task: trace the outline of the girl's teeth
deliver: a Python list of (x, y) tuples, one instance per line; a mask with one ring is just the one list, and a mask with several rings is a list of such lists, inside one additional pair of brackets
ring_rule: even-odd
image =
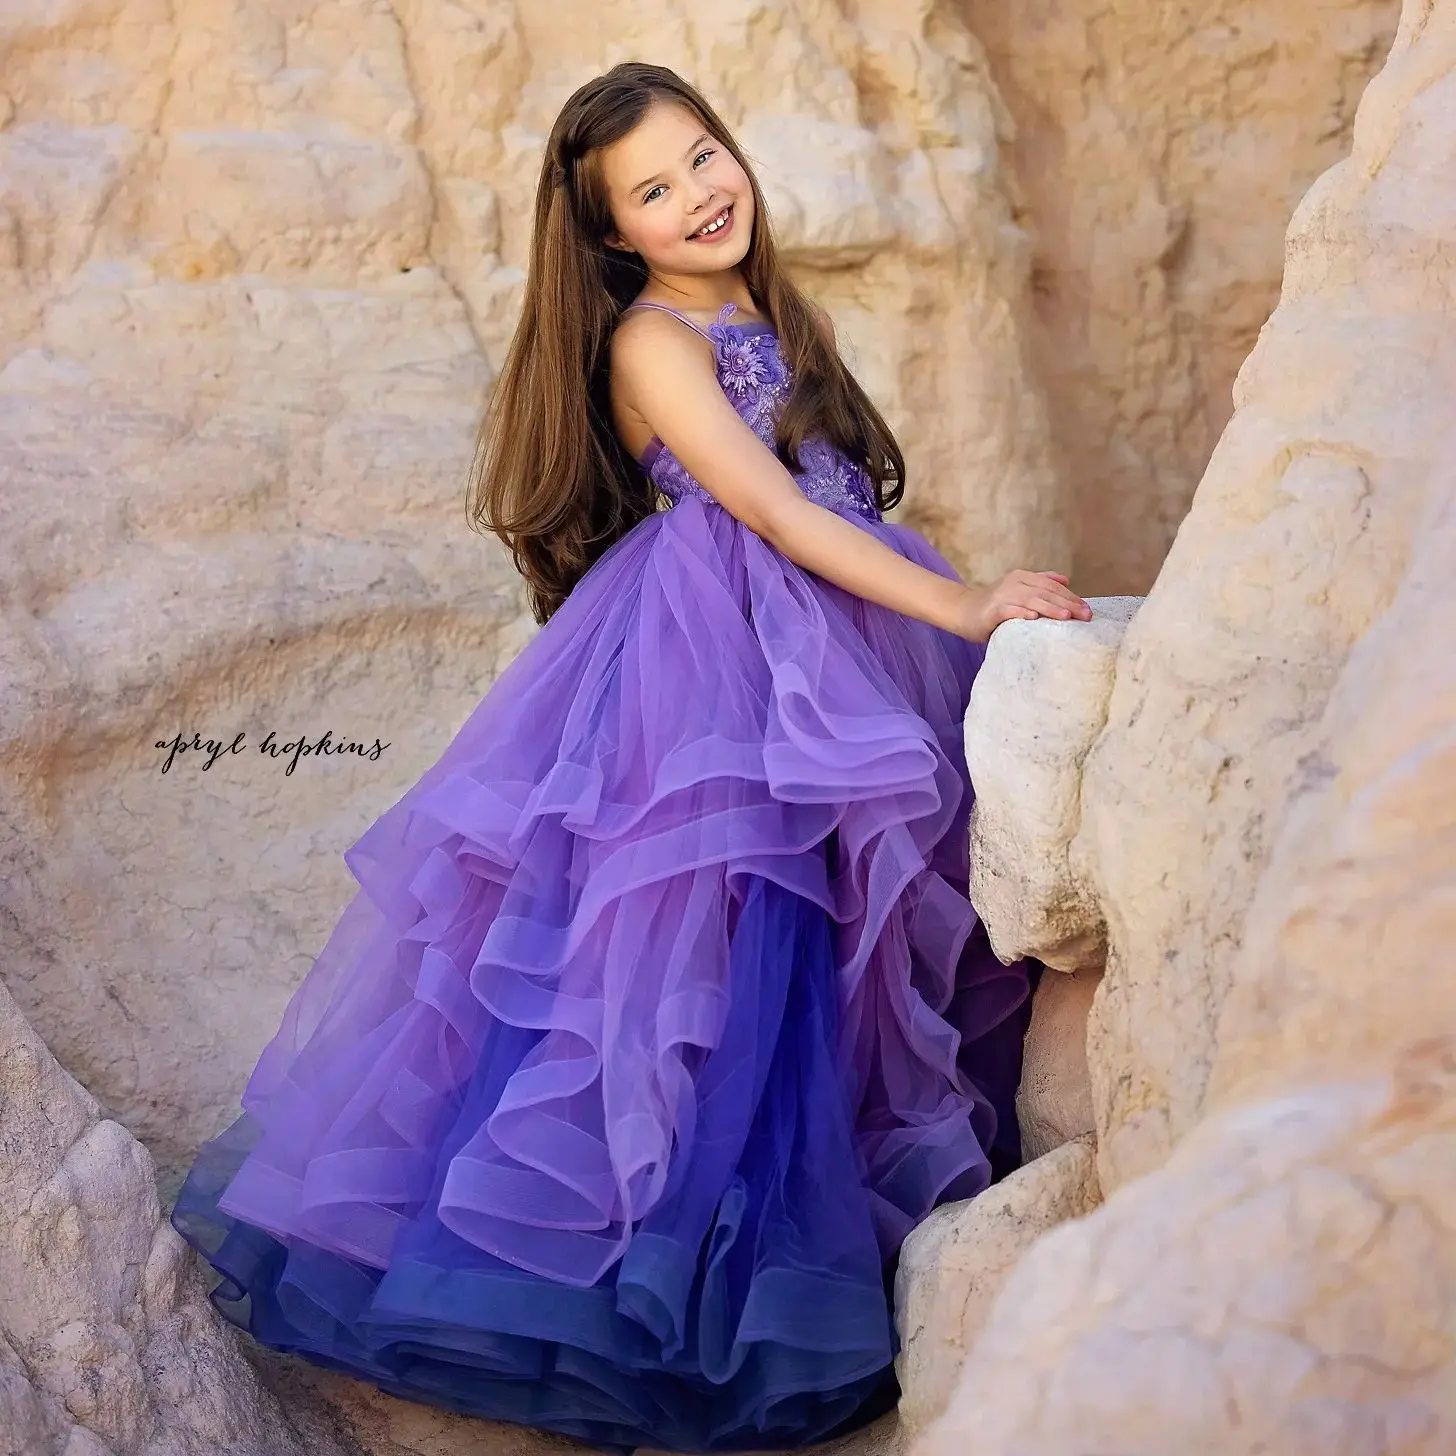
[(699, 231), (695, 236), (705, 236), (710, 235), (720, 229), (725, 225), (727, 216), (726, 211), (704, 228)]

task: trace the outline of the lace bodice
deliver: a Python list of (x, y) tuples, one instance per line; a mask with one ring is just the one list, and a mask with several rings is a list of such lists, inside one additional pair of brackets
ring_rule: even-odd
[[(737, 412), (770, 449), (774, 448), (776, 421), (791, 384), (790, 368), (782, 358), (776, 333), (767, 323), (734, 324), (729, 321), (736, 305), (725, 305), (714, 324), (704, 329), (674, 311), (659, 305), (639, 304), (630, 307), (652, 307), (668, 312), (706, 336), (714, 346), (718, 381)], [(802, 467), (794, 476), (805, 495), (823, 506), (874, 520), (881, 519), (872, 483), (864, 469), (824, 439), (811, 439), (799, 450)], [(654, 437), (640, 459), (654, 485), (674, 504), (689, 494), (713, 502), (711, 494), (697, 481), (658, 438)]]

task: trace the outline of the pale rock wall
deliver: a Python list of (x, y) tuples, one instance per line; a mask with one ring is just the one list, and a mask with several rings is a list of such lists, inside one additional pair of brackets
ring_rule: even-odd
[[(1022, 355), (1030, 303), (1028, 238), (1013, 223), (999, 149), (998, 103), (979, 48), (955, 13), (928, 1), (705, 10), (681, 1), (560, 8), (498, 0), (257, 0), (36, 0), (0, 14), (0, 577), (0, 851), (5, 863), (0, 940), (13, 992), (65, 1064), (173, 1170), (229, 1117), (251, 1065), (352, 887), (340, 854), (438, 753), (530, 629), (505, 554), (464, 527), (463, 488), (475, 421), (516, 315), (539, 152), (554, 112), (573, 86), (617, 59), (648, 54), (702, 80), (758, 158), (789, 254), (836, 318), (856, 368), (905, 436), (914, 517), (975, 575), (1067, 553), (1043, 407)], [(376, 761), (263, 759), (256, 750), (270, 728), (282, 744), (306, 734), (389, 744)], [(245, 741), (241, 755), (181, 758), (164, 777), (158, 743), (192, 732)]]
[(1230, 412), (1232, 380), (1279, 296), (1282, 232), (1301, 193), (1348, 150), (1351, 120), (1361, 92), (1388, 52), (1400, 0), (1205, 0), (1195, 5), (1150, 4), (1141, 0), (960, 0), (960, 9), (983, 44), (1016, 130), (1008, 151), (1034, 244), (1036, 322), (1031, 337), (1038, 374), (1046, 393), (1076, 541), (1076, 575), (1084, 592), (1145, 592), (1152, 582)]
[(1412, 2), (1390, 62), (1360, 104), (1352, 155), (1315, 184), (1290, 225), (1284, 297), (1239, 377), (1236, 409), (1161, 575), (1124, 637), (1105, 730), (1088, 755), (1081, 794), (1082, 830), (1071, 850), (1073, 869), (1094, 883), (1111, 942), (1107, 974), (1093, 1006), (1089, 1033), (1103, 1187), (1109, 1191), (1159, 1165), (1201, 1114), (1249, 905), (1291, 801), (1320, 788), (1330, 770), (1321, 748), (1321, 714), (1354, 645), (1389, 604), (1408, 571), (1456, 387), (1456, 4)]
[(1091, 1003), (1101, 980), (1101, 971), (1085, 969), (1068, 974), (1047, 970), (1036, 991), (1023, 1051), (1023, 1070), (1015, 1102), (1024, 1159), (1034, 1160), (1070, 1141), (1096, 1133), (1086, 1042), (1086, 1030)]
[[(1286, 1067), (1311, 1060), (1333, 1069), (1384, 1061), (1393, 1045), (1448, 1036), (1456, 1022), (1456, 653), (1448, 613), (1456, 601), (1456, 438), (1450, 435), (1430, 488), (1430, 508), (1417, 527), (1417, 555), (1390, 612), (1356, 648), (1332, 695), (1312, 750), (1312, 788), (1294, 800), (1249, 912), (1219, 1026), (1209, 1094), (1214, 1103), (1246, 1095), (1267, 1078), (1282, 1081)], [(1454, 1160), (1433, 1175), (1456, 1173)]]
[[(1408, 0), (1392, 59), (1362, 104), (1353, 158), (1318, 182), (1292, 228), (1286, 295), (1241, 383), (1240, 405), (1165, 571), (1129, 631), (1113, 696), (1107, 760), (1126, 752), (1130, 725), (1117, 714), (1129, 673), (1157, 754), (1116, 822), (1140, 827), (1139, 901), (1106, 900), (1113, 957), (1089, 1038), (1107, 1202), (1041, 1239), (1002, 1285), (947, 1408), (913, 1455), (1052, 1456), (1095, 1449), (1144, 1456), (1189, 1449), (1203, 1456), (1442, 1456), (1456, 1444), (1456, 921), (1450, 868), (1456, 863), (1456, 658), (1447, 624), (1456, 605), (1456, 443), (1435, 401), (1455, 384), (1456, 0)], [(1241, 904), (1208, 889), (1227, 882), (1228, 852), (1190, 834), (1186, 765), (1211, 761), (1198, 736), (1211, 728), (1225, 753), (1214, 789), (1193, 802), (1224, 833), (1240, 812), (1270, 846), (1247, 869)], [(1128, 976), (1127, 933), (1156, 918), (1163, 875), (1183, 888), (1207, 940), (1185, 924), (1177, 955)], [(1229, 735), (1246, 691), (1262, 698), (1267, 729), (1255, 743)], [(1204, 674), (1199, 718), (1185, 675), (1196, 649)], [(1293, 737), (1297, 761), (1279, 775), (1274, 736)], [(1174, 1098), (1151, 1074), (1187, 1066)], [(1289, 641), (1287, 656), (1271, 666), (1275, 630)], [(1083, 806), (1108, 788), (1089, 773)], [(1134, 1114), (1158, 1106), (1154, 1137)], [(1096, 808), (1109, 837), (1115, 820), (1105, 799)], [(1191, 655), (1173, 657), (1174, 624)]]
[(1186, 1448), (1207, 1456), (1444, 1456), (1456, 1443), (1456, 985), (1451, 867), (1456, 861), (1456, 661), (1447, 624), (1456, 603), (1456, 438), (1429, 484), (1417, 554), (1392, 606), (1352, 653), (1319, 724), (1320, 774), (1290, 812), (1258, 891), (1221, 1024), (1209, 1115), (1161, 1170), (1118, 1191), (1099, 1212), (1042, 1240), (1006, 1283), (941, 1423), (917, 1450), (919, 1456), (975, 1450), (979, 1456), (1053, 1456), (1093, 1449), (1148, 1456)]
[(943, 1416), (912, 1449), (913, 1456), (1062, 1456), (1114, 1450), (1120, 1456), (1267, 1456), (1446, 1456), (1456, 1445), (1456, 1383), (1452, 1365), (1456, 1140), (1455, 1039), (1446, 1041), (1400, 1053), (1383, 1074), (1309, 1083), (1200, 1125), (1159, 1172), (1124, 1188), (1088, 1218), (1065, 1223), (1040, 1240), (1006, 1281)]
[(335, 1432), (314, 1402), (295, 1402), (287, 1415), (261, 1383), (206, 1299), (200, 1268), (160, 1213), (152, 1159), (119, 1124), (102, 1118), (93, 1099), (60, 1068), (0, 986), (0, 1441), (2, 1456), (349, 1456), (359, 1449)]

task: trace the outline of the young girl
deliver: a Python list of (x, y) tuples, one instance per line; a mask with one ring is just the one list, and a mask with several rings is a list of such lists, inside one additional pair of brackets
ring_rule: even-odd
[(961, 720), (987, 635), (1006, 618), (1090, 616), (1061, 574), (1017, 570), (990, 588), (967, 587), (919, 535), (881, 519), (903, 492), (904, 462), (892, 433), (837, 357), (831, 325), (780, 270), (759, 188), (722, 121), (671, 71), (628, 63), (578, 90), (553, 127), (539, 187), (524, 312), (486, 420), (474, 473), (474, 513), (510, 547), (543, 625), (425, 776), (345, 854), (360, 886), (250, 1078), (240, 1121), (201, 1151), (173, 1219), (223, 1276), (218, 1305), (259, 1340), (435, 1405), (577, 1435), (605, 1447), (698, 1451), (802, 1445), (867, 1419), (894, 1398), (890, 1276), (902, 1238), (937, 1202), (974, 1196), (1019, 1157), (1013, 1105), (1028, 998), (1028, 965), (998, 963), (968, 901), (968, 785)]

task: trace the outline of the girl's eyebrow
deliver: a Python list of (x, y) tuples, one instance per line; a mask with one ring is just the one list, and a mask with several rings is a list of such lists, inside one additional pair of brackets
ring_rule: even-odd
[[(634, 196), (659, 180), (662, 174), (658, 173), (639, 183), (630, 190), (628, 196)], [(703, 141), (711, 140), (710, 133), (704, 132), (697, 137), (683, 155), (683, 161), (698, 148)]]

